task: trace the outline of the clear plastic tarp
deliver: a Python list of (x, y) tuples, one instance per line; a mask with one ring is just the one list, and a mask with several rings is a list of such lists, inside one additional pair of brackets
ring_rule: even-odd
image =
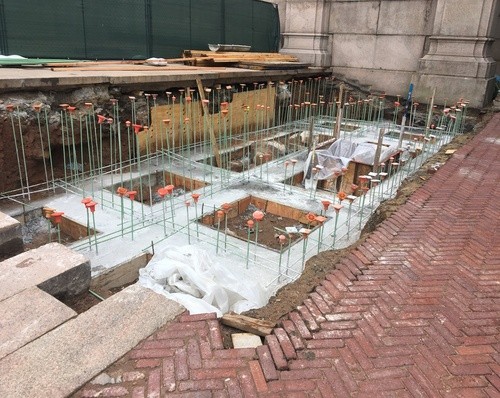
[[(369, 142), (359, 142), (343, 139), (339, 139), (334, 142), (328, 149), (315, 150), (310, 152), (304, 167), (304, 181), (310, 180), (312, 167), (317, 167), (318, 171), (316, 177), (319, 180), (325, 180), (330, 179), (344, 167), (347, 167), (351, 161), (369, 165), (374, 165), (377, 145)], [(384, 161), (398, 152), (397, 143), (389, 146), (382, 146), (379, 160)]]
[(211, 312), (216, 312), (219, 316), (230, 311), (238, 313), (266, 305), (268, 298), (268, 294), (253, 277), (242, 268), (230, 268), (213, 260), (209, 253), (199, 247), (191, 246), (171, 247), (155, 254), (147, 266), (139, 271), (139, 283), (181, 304), (193, 314)]

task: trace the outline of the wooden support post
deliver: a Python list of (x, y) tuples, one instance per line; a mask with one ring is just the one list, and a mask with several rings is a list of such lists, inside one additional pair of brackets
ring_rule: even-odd
[[(212, 146), (215, 157), (217, 167), (222, 167), (222, 164), (218, 144), (215, 135), (212, 122), (210, 122), (208, 127), (209, 127), (210, 138), (212, 143)], [(202, 116), (204, 117), (209, 114), (208, 105), (203, 101), (205, 100), (204, 89), (202, 82), (200, 78), (196, 78), (197, 87), (200, 97), (200, 102), (202, 105)]]
[(344, 83), (340, 83), (339, 100), (339, 106), (337, 110), (337, 114), (335, 128), (335, 138), (337, 141), (340, 137), (341, 124), (343, 115), (344, 99), (343, 100), (345, 86)]
[(375, 155), (374, 157), (373, 172), (379, 172), (380, 162), (381, 150), (383, 141), (384, 133), (385, 135), (385, 130), (386, 129), (382, 128), (379, 131), (379, 133), (377, 145)]

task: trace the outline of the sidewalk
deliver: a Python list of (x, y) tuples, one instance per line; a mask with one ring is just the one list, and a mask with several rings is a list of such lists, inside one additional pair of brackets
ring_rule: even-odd
[(74, 395), (78, 397), (301, 397), (499, 397), (500, 391), (500, 114), (496, 114), (482, 132), (452, 156), (450, 160), (392, 216), (378, 227), (361, 246), (351, 252), (297, 309), (289, 314), (258, 349), (223, 349), (219, 322), (213, 314), (180, 316), (177, 321), (162, 328)]

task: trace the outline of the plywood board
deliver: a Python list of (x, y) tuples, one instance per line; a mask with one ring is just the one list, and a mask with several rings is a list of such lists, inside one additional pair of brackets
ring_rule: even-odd
[(348, 167), (347, 170), (342, 178), (341, 187), (340, 185), (340, 190), (346, 193), (346, 194), (350, 194), (352, 190), (351, 188), (351, 184), (355, 183), (356, 178), (355, 177), (356, 167), (356, 163), (352, 162), (350, 162)]
[[(141, 154), (145, 153), (147, 143), (151, 152), (162, 147), (167, 150), (167, 138), (169, 147), (178, 147), (210, 140), (209, 126), (213, 126), (213, 130), (216, 137), (221, 137), (224, 133), (234, 135), (243, 134), (245, 122), (249, 131), (253, 131), (258, 126), (274, 125), (276, 86), (268, 86), (268, 87), (242, 92), (234, 93), (231, 101), (228, 106), (229, 111), (226, 118), (220, 113), (203, 115), (199, 101), (185, 102), (179, 103), (179, 98), (176, 99), (176, 103), (167, 105), (159, 105), (151, 109), (151, 125), (149, 130), (138, 132)], [(167, 119), (171, 120), (168, 125), (162, 121)], [(190, 120), (185, 122), (186, 118)]]

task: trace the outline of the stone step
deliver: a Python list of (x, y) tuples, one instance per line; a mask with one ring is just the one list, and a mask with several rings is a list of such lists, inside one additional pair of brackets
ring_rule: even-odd
[(182, 306), (150, 290), (136, 284), (128, 287), (82, 314), (26, 345), (0, 360), (0, 398), (65, 397), (74, 392), (117, 360), (160, 327), (173, 319), (184, 310)]
[(0, 212), (0, 259), (15, 255), (23, 251), (22, 227), (20, 222), (16, 220), (8, 215)]
[(89, 289), (91, 274), (89, 261), (81, 254), (58, 243), (50, 243), (35, 249), (31, 250), (10, 258), (0, 263), (0, 302), (5, 299), (33, 286), (37, 286), (44, 291), (56, 297), (77, 295)]
[(0, 321), (0, 359), (15, 351), (21, 347), (41, 336), (72, 318), (77, 316), (77, 313), (50, 295), (36, 287), (31, 287), (5, 300), (0, 302), (0, 314), (2, 314)]

